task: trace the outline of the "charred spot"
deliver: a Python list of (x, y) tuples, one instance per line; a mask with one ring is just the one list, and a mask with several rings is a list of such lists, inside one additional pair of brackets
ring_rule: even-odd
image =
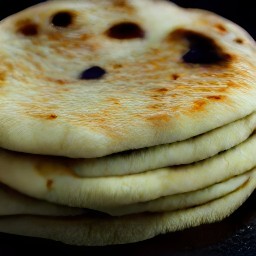
[(90, 37), (90, 35), (88, 34), (83, 34), (81, 35), (80, 35), (79, 39), (83, 41), (85, 41), (89, 39)]
[(128, 5), (126, 0), (115, 0), (114, 2), (113, 0), (113, 5), (116, 7), (123, 7), (121, 8), (126, 7), (128, 6)]
[(218, 100), (216, 101), (221, 100), (223, 99), (223, 96), (219, 95), (212, 95), (214, 96), (210, 95), (212, 96), (207, 96), (207, 99), (212, 100)]
[(24, 35), (25, 36), (36, 36), (38, 34), (39, 30), (39, 26), (37, 24), (28, 22), (29, 23), (26, 23), (22, 24), (18, 27), (17, 32)]
[(222, 49), (218, 46), (214, 40), (202, 34), (193, 32), (186, 32), (185, 36), (189, 43), (189, 50), (184, 54), (182, 58), (184, 62), (188, 63), (201, 64), (216, 64), (222, 62), (227, 61), (229, 55), (223, 53)]
[(53, 180), (52, 179), (48, 179), (46, 183), (47, 188), (50, 190), (52, 188), (53, 184)]
[(167, 93), (169, 90), (166, 88), (158, 88), (160, 89), (156, 89), (155, 92), (163, 94)]
[(244, 43), (243, 39), (239, 38), (235, 38), (234, 41), (235, 42), (238, 44), (243, 44)]
[(173, 80), (177, 80), (180, 76), (181, 75), (176, 74), (172, 74), (172, 78)]
[(4, 72), (0, 71), (0, 83), (5, 81), (6, 77), (6, 72)]
[(55, 114), (50, 114), (47, 119), (52, 120), (57, 118), (58, 116)]
[(102, 78), (106, 73), (106, 71), (102, 68), (98, 66), (95, 66), (91, 67), (83, 71), (79, 77), (79, 79), (84, 80), (93, 80)]
[(223, 33), (226, 33), (227, 31), (226, 27), (222, 24), (218, 23), (220, 24), (216, 24), (215, 27), (217, 30)]
[(57, 79), (55, 80), (57, 84), (62, 85), (64, 85), (68, 83), (66, 80), (61, 79)]
[(69, 26), (72, 25), (74, 17), (74, 14), (68, 11), (60, 11), (53, 15), (51, 19), (51, 24), (56, 27), (60, 27), (64, 28)]
[(187, 63), (196, 64), (221, 64), (226, 62), (230, 60), (231, 56), (223, 51), (222, 47), (219, 46), (215, 41), (215, 40), (201, 33), (195, 31), (182, 29), (178, 29), (170, 34), (170, 39), (179, 40), (184, 40), (188, 45), (188, 49), (182, 57), (183, 62)]
[(123, 65), (121, 64), (114, 64), (113, 67), (115, 69), (119, 69), (123, 67)]
[(145, 37), (145, 33), (143, 29), (137, 24), (133, 22), (124, 22), (114, 25), (106, 31), (106, 35), (111, 38), (122, 40), (136, 39), (139, 38), (141, 39)]

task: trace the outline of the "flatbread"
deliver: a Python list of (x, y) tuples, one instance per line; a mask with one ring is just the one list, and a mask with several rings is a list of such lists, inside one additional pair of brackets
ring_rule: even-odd
[(221, 220), (237, 209), (249, 197), (256, 185), (256, 129), (256, 78), (255, 73), (256, 59), (255, 42), (241, 27), (215, 14), (198, 10), (184, 9), (166, 1), (144, 0), (89, 0), (69, 1), (61, 0), (48, 2), (29, 8), (0, 22), (0, 111), (0, 183), (0, 231), (9, 233), (46, 238), (76, 245), (101, 245), (137, 242), (161, 234)]
[(226, 125), (203, 134), (184, 141), (136, 150), (125, 152), (123, 152), (99, 158), (83, 159), (66, 159), (64, 160), (77, 175), (84, 177), (97, 177), (134, 174), (169, 166), (188, 164), (206, 159), (235, 146), (246, 140), (254, 131), (256, 127), (256, 114), (254, 113), (244, 118)]
[[(143, 148), (187, 139), (242, 118), (256, 110), (255, 44), (251, 37), (241, 28), (229, 21), (216, 15), (183, 9), (165, 1), (143, 0), (107, 0), (84, 1), (52, 1), (32, 7), (1, 22), (0, 29), (1, 60), (0, 75), (0, 147), (16, 151), (39, 154), (56, 155), (78, 158), (92, 158), (132, 149)], [(202, 57), (208, 55), (208, 59), (194, 59), (187, 56), (195, 44)], [(87, 70), (93, 68), (93, 74)]]
[(86, 212), (86, 210), (77, 208), (68, 207), (50, 203), (45, 201), (39, 200), (34, 199), (34, 198), (23, 195), (12, 189), (2, 184), (0, 186), (0, 216), (20, 215), (31, 214), (29, 215), (58, 216), (71, 216), (80, 215)]
[(104, 211), (113, 216), (119, 216), (131, 214), (135, 213), (152, 212), (165, 212), (172, 211), (189, 208), (204, 204), (211, 201), (225, 196), (233, 192), (246, 183), (251, 176), (253, 171), (248, 172), (224, 181), (202, 189), (190, 192), (168, 196), (162, 197), (151, 201), (143, 202), (135, 204), (127, 205), (122, 205), (118, 207), (114, 208), (104, 209)]
[(0, 218), (0, 231), (6, 233), (45, 238), (55, 240), (74, 245), (94, 246), (116, 244), (120, 244), (136, 242), (148, 239), (158, 235), (185, 229), (200, 225), (206, 223), (210, 223), (219, 221), (228, 216), (238, 208), (249, 196), (255, 188), (255, 169), (250, 180), (237, 190), (221, 198), (196, 207), (172, 212), (128, 215), (121, 217), (113, 217), (101, 215), (90, 215), (78, 217), (63, 217), (47, 218), (35, 216), (3, 217)]
[(27, 195), (52, 202), (75, 207), (87, 208), (104, 211), (104, 208), (114, 207), (122, 205), (148, 201), (156, 199), (160, 197), (188, 192), (201, 189), (246, 172), (255, 167), (256, 163), (256, 133), (244, 142), (233, 148), (208, 159), (189, 165), (185, 165), (162, 168), (142, 173), (124, 176), (94, 177), (85, 178), (75, 175), (70, 166), (66, 166), (62, 159), (63, 158), (30, 155), (4, 150), (0, 150), (0, 181), (5, 184)]
[[(253, 171), (249, 171), (249, 172), (211, 186), (200, 190), (185, 193), (176, 195), (168, 196), (147, 202), (130, 205), (123, 205), (119, 207), (107, 209), (103, 210), (110, 215), (115, 216), (127, 215), (132, 213), (153, 212), (163, 212), (189, 208), (203, 204), (226, 195), (236, 190), (247, 182), (251, 176)], [(2, 184), (0, 186), (0, 216), (21, 215), (53, 216), (78, 216), (84, 214), (93, 213), (86, 209), (69, 207), (47, 202), (42, 200), (38, 200), (20, 193)]]

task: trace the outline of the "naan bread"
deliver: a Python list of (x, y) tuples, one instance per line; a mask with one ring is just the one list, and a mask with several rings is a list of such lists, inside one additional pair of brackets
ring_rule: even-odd
[(38, 237), (60, 241), (69, 244), (80, 245), (102, 245), (119, 244), (136, 242), (151, 238), (159, 234), (163, 234), (196, 226), (205, 223), (210, 223), (219, 221), (228, 216), (233, 212), (247, 199), (254, 189), (256, 185), (255, 169), (249, 180), (245, 184), (235, 191), (223, 197), (199, 206), (172, 212), (158, 213), (153, 213), (128, 215), (120, 217), (113, 217), (101, 215), (94, 215), (90, 214), (79, 217), (47, 217), (47, 218), (36, 216), (0, 217), (0, 231), (7, 233)]
[[(1, 60), (0, 75), (0, 147), (12, 150), (38, 154), (57, 155), (78, 158), (93, 158), (127, 150), (142, 148), (184, 140), (245, 117), (256, 109), (255, 45), (251, 37), (241, 28), (229, 21), (216, 15), (183, 9), (165, 1), (143, 0), (98, 0), (92, 1), (53, 1), (30, 8), (1, 22), (0, 29)], [(199, 55), (193, 55), (195, 48)]]

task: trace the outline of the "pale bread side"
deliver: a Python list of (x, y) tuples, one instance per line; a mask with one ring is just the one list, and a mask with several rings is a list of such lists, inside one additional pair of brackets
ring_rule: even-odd
[(148, 239), (158, 235), (185, 229), (208, 223), (218, 222), (229, 216), (248, 198), (255, 188), (255, 170), (250, 180), (238, 189), (224, 197), (196, 207), (174, 212), (158, 213), (131, 215), (120, 217), (92, 216), (77, 218), (79, 217), (69, 218), (46, 218), (35, 216), (5, 217), (0, 218), (0, 231), (6, 233), (38, 237), (59, 241), (68, 244), (83, 246), (98, 246), (116, 244), (132, 243)]
[(84, 209), (68, 207), (54, 204), (42, 200), (38, 200), (32, 197), (29, 197), (3, 185), (4, 184), (0, 184), (0, 216), (19, 215), (26, 215), (57, 216), (70, 216), (81, 215), (87, 211)]
[(52, 202), (66, 205), (76, 207), (88, 208), (103, 211), (104, 207), (108, 208), (122, 205), (148, 201), (164, 196), (183, 193), (204, 188), (248, 171), (256, 166), (256, 133), (237, 146), (220, 154), (194, 164), (177, 166), (162, 168), (142, 173), (122, 176), (96, 177), (83, 178), (76, 175), (70, 166), (66, 165), (62, 158), (30, 155), (4, 150), (0, 150), (0, 181), (5, 184), (25, 194)]

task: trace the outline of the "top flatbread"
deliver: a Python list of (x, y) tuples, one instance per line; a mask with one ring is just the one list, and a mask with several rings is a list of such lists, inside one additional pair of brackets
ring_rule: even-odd
[(164, 1), (142, 0), (84, 0), (82, 1), (51, 1), (28, 9), (4, 20), (0, 26), (1, 63), (0, 74), (0, 147), (22, 152), (87, 158), (98, 157), (121, 151), (169, 143), (190, 138), (244, 117), (256, 109), (255, 45), (252, 39), (245, 31), (236, 25), (214, 14), (195, 10), (186, 10)]

